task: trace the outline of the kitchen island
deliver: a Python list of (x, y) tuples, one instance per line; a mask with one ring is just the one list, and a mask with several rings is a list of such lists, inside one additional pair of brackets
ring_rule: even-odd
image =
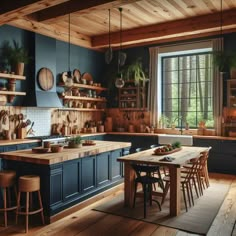
[(31, 149), (8, 152), (1, 153), (0, 157), (3, 161), (3, 168), (15, 170), (18, 177), (27, 174), (35, 174), (40, 176), (41, 182), (41, 192), (45, 215), (48, 222), (57, 214), (91, 197), (123, 182), (123, 165), (116, 160), (123, 155), (124, 150), (129, 149), (132, 143), (126, 142), (96, 141), (96, 145), (86, 146), (79, 148), (64, 148), (62, 152), (56, 153), (46, 152), (48, 153), (34, 153)]

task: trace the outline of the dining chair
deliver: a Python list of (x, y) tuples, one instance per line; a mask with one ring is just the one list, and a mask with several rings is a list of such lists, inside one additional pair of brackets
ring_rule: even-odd
[[(206, 189), (204, 188), (209, 187), (209, 177), (208, 172), (207, 161), (209, 156), (209, 152), (211, 149), (211, 147), (209, 147), (205, 152), (201, 152), (198, 161), (197, 170), (193, 176), (192, 175), (192, 180), (194, 184), (197, 196), (202, 195), (203, 195), (203, 189)], [(183, 170), (186, 169), (191, 168), (192, 164), (191, 162), (186, 165), (184, 165), (182, 172), (186, 172)], [(197, 181), (198, 190), (198, 192), (196, 188), (196, 183)], [(199, 191), (199, 194), (198, 193)]]
[[(192, 185), (194, 185), (192, 182), (193, 178), (196, 174), (199, 162), (198, 159), (195, 159), (194, 163), (193, 161), (191, 167), (187, 168), (184, 172), (181, 172), (181, 180), (180, 178), (181, 185), (181, 189), (183, 193), (183, 195), (185, 206), (186, 211), (188, 211), (187, 198), (188, 197), (189, 206), (192, 207), (190, 206), (194, 205), (194, 201), (192, 189)], [(170, 187), (170, 178), (169, 176), (165, 176), (163, 179), (163, 180), (165, 183), (165, 187), (163, 193), (162, 201), (161, 204), (163, 204), (165, 200)]]
[[(152, 201), (156, 202), (161, 212), (161, 207), (160, 203), (156, 200), (152, 198), (153, 188), (153, 184), (159, 183), (160, 184), (161, 183), (161, 179), (153, 176), (153, 173), (156, 172), (159, 167), (157, 166), (146, 165), (138, 164), (131, 164), (131, 165), (134, 170), (136, 174), (136, 177), (134, 181), (135, 183), (135, 189), (133, 203), (133, 207), (135, 207), (137, 191), (138, 182), (139, 183), (142, 185), (144, 204), (144, 218), (146, 218), (146, 202), (149, 198), (149, 202), (151, 206), (152, 205)], [(147, 197), (148, 193), (150, 195)]]

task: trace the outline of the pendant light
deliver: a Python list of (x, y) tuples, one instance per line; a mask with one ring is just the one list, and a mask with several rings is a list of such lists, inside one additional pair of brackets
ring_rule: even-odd
[(122, 73), (120, 71), (120, 66), (123, 66), (125, 63), (126, 57), (126, 53), (122, 52), (122, 8), (119, 8), (120, 14), (120, 49), (118, 53), (118, 70), (117, 77), (115, 82), (115, 86), (118, 88), (122, 88), (125, 84), (125, 83), (122, 77)]
[(111, 60), (112, 62), (113, 54), (110, 40), (111, 32), (110, 27), (111, 23), (110, 8), (109, 10), (109, 48), (106, 50), (105, 55), (105, 62), (108, 64), (110, 64)]
[(70, 46), (71, 48), (70, 41), (70, 14), (68, 14), (68, 65), (67, 78), (65, 84), (66, 86), (71, 87), (73, 84), (73, 80), (72, 73), (70, 69)]

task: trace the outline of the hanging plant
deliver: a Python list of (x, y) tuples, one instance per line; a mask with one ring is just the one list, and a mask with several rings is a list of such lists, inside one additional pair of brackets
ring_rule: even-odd
[(134, 83), (139, 86), (142, 81), (144, 87), (145, 83), (145, 82), (149, 80), (146, 76), (144, 71), (142, 67), (142, 60), (141, 58), (137, 58), (132, 64), (126, 66), (126, 68), (124, 70), (124, 76), (126, 80), (134, 80)]
[(229, 72), (231, 68), (236, 68), (236, 53), (230, 52), (217, 52), (213, 53), (213, 63), (218, 67), (220, 72)]

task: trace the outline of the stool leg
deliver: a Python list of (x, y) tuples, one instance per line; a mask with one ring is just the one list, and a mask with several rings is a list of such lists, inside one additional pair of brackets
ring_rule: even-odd
[(39, 205), (42, 210), (41, 213), (42, 224), (44, 225), (45, 223), (43, 211), (43, 207), (42, 202), (40, 191), (38, 191), (38, 193)]
[(20, 206), (20, 202), (21, 192), (19, 192), (17, 198), (17, 202), (16, 215), (16, 225), (18, 222), (18, 213)]
[(28, 233), (28, 226), (29, 212), (29, 192), (26, 192), (26, 226), (25, 230), (26, 228), (26, 233)]
[(6, 228), (7, 226), (7, 210), (6, 212), (7, 204), (7, 199), (6, 188), (3, 188), (3, 192), (4, 204), (4, 224)]
[(144, 200), (144, 218), (146, 218), (146, 184), (143, 184), (144, 188), (143, 186)]

